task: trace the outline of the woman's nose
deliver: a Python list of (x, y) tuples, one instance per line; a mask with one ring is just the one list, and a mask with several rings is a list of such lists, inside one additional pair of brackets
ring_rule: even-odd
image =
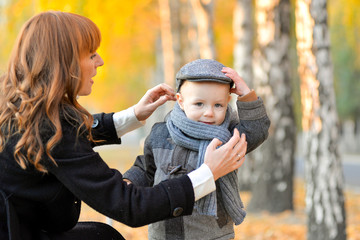
[(98, 55), (98, 58), (96, 63), (96, 67), (99, 67), (104, 65), (104, 62), (100, 55)]

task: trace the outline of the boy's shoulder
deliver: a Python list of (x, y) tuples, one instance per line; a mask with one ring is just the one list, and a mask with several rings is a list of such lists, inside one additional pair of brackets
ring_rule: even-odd
[(149, 137), (152, 139), (158, 139), (162, 138), (162, 139), (170, 137), (170, 135), (167, 127), (166, 122), (156, 122), (152, 127)]
[(156, 122), (152, 127), (151, 132), (155, 132), (159, 133), (164, 132), (168, 132), (167, 125), (166, 127), (166, 122), (164, 121), (162, 122)]
[(149, 135), (148, 136), (145, 141), (145, 145), (146, 145), (152, 148), (161, 148), (172, 149), (173, 145), (171, 139), (170, 134), (167, 127), (166, 122), (159, 122), (154, 124)]

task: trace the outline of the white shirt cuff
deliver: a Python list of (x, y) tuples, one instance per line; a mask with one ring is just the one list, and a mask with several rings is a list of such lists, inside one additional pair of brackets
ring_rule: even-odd
[(189, 173), (188, 176), (190, 179), (192, 183), (194, 189), (195, 201), (196, 201), (210, 193), (216, 190), (216, 187), (213, 175), (210, 169), (206, 164), (202, 164), (199, 168)]
[(119, 112), (117, 112), (113, 115), (113, 119), (118, 138), (120, 138), (127, 133), (140, 127), (144, 125), (146, 121), (138, 121), (138, 120), (135, 115), (134, 111), (134, 107), (131, 107), (127, 109)]

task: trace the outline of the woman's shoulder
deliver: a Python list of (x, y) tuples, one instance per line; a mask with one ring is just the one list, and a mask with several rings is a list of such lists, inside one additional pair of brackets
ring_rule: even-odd
[(66, 106), (63, 106), (59, 113), (60, 123), (61, 121), (62, 126), (70, 126), (76, 128), (78, 128), (81, 124), (82, 120), (78, 111), (73, 107), (65, 105)]
[[(40, 127), (40, 135), (45, 143), (56, 133), (57, 128), (61, 128), (62, 134), (76, 132), (80, 125), (78, 118), (73, 114), (74, 113), (68, 112), (60, 111), (58, 120), (54, 120), (52, 121), (48, 118), (44, 118), (41, 120)], [(60, 125), (56, 126), (57, 122)]]

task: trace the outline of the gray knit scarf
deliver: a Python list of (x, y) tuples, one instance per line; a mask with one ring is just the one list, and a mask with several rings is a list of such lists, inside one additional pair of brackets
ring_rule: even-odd
[[(232, 121), (232, 112), (230, 107), (228, 107), (224, 122), (220, 125), (209, 125), (188, 119), (177, 103), (176, 103), (173, 110), (169, 115), (167, 121), (167, 127), (172, 138), (175, 143), (181, 146), (198, 152), (197, 168), (201, 166), (204, 162), (204, 157), (206, 149), (210, 142), (215, 138), (219, 139), (222, 143), (226, 143), (231, 138), (232, 134), (228, 129)], [(236, 225), (241, 224), (246, 214), (243, 204), (240, 198), (237, 181), (238, 181), (237, 172), (234, 171), (218, 179), (222, 198), (224, 203), (225, 209)], [(195, 207), (200, 214), (213, 216), (217, 217), (217, 205), (216, 190), (208, 195), (200, 199), (195, 203)]]

